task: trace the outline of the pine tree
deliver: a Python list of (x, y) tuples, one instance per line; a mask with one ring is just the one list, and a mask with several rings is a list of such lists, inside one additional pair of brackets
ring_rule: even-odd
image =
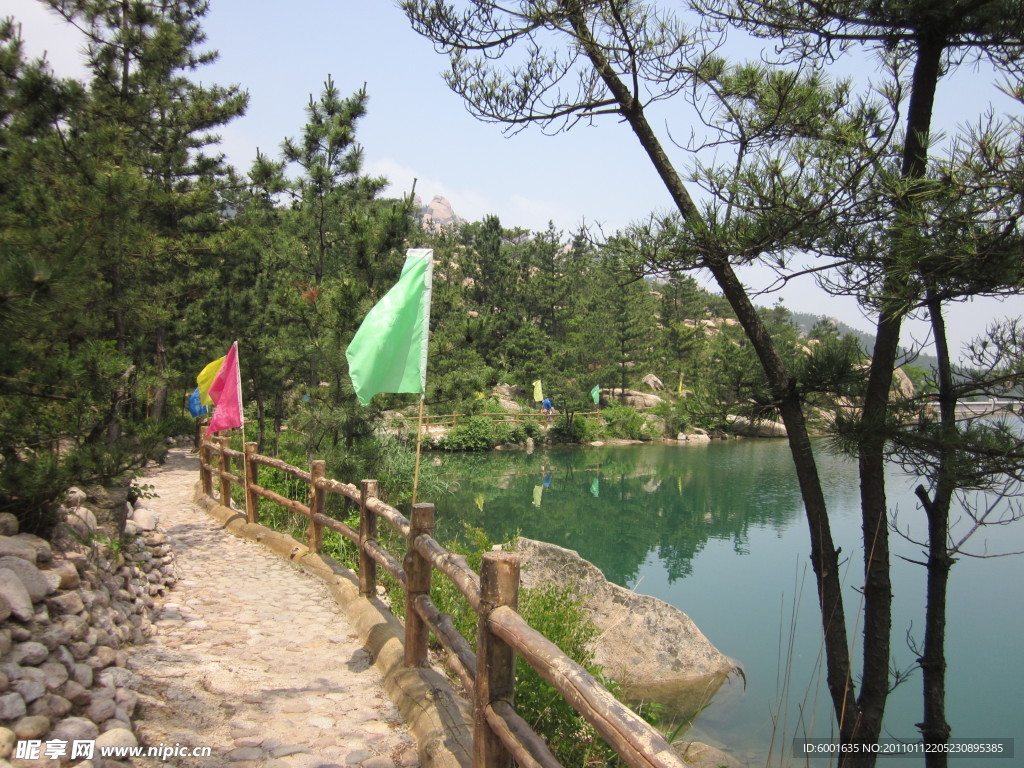
[(196, 286), (197, 269), (211, 247), (207, 239), (220, 228), (221, 200), (227, 170), (220, 155), (206, 153), (217, 138), (213, 131), (244, 112), (248, 97), (236, 88), (198, 86), (188, 75), (216, 58), (216, 53), (198, 51), (205, 39), (200, 23), (208, 4), (199, 0), (127, 3), (116, 0), (51, 0), (49, 5), (87, 34), (87, 61), (91, 75), (85, 107), (70, 117), (68, 133), (69, 170), (81, 174), (79, 215), (90, 222), (77, 247), (92, 254), (107, 285), (111, 332), (118, 350), (131, 358), (149, 397), (136, 399), (135, 408), (158, 419), (165, 413), (167, 385), (179, 375), (167, 355), (181, 318), (172, 311)]
[(645, 280), (636, 278), (615, 253), (604, 253), (600, 274), (601, 286), (590, 316), (597, 319), (596, 335), (610, 365), (604, 372), (610, 382), (616, 382), (624, 399), (626, 390), (651, 357), (654, 339), (656, 304)]
[(301, 139), (286, 139), (282, 145), (284, 161), (299, 168), (291, 191), (293, 206), (287, 223), (301, 248), (291, 254), (286, 268), (293, 285), (284, 298), (285, 311), (304, 341), (294, 362), (302, 366), (308, 400), (302, 416), (308, 428), (310, 450), (340, 446), (351, 453), (359, 440), (372, 432), (368, 412), (358, 404), (351, 387), (344, 351), (363, 316), (397, 279), (404, 261), (403, 249), (411, 227), (411, 200), (378, 200), (387, 180), (362, 174), (363, 150), (356, 140), (357, 121), (365, 114), (368, 97), (364, 89), (347, 98), (342, 98), (329, 76), (317, 101), (311, 97)]
[(17, 514), (23, 530), (46, 534), (53, 523), (54, 503), (71, 484), (111, 480), (140, 465), (157, 447), (149, 435), (135, 434), (111, 443), (102, 443), (115, 406), (129, 396), (133, 382), (133, 363), (110, 342), (102, 298), (106, 290), (96, 263), (77, 249), (85, 225), (68, 216), (80, 196), (80, 179), (70, 171), (62, 127), (82, 107), (86, 95), (77, 83), (57, 81), (43, 62), (26, 62), (12, 22), (0, 22), (0, 510)]

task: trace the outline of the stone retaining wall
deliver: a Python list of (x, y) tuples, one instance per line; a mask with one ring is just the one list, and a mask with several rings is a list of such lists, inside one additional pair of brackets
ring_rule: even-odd
[[(16, 517), (0, 513), (0, 767), (71, 764), (85, 768), (115, 768), (132, 764), (99, 757), (99, 746), (137, 746), (131, 720), (138, 700), (138, 678), (128, 667), (128, 646), (144, 642), (152, 632), (153, 601), (175, 583), (174, 555), (152, 512), (139, 502), (120, 511), (129, 519), (124, 537), (111, 537), (100, 528), (83, 492), (73, 489), (51, 543), (31, 534), (18, 533)], [(94, 741), (96, 750), (92, 759), (71, 758), (73, 741)]]

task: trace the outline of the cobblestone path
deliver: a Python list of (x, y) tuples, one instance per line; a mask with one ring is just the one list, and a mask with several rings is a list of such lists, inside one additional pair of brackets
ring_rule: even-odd
[(180, 580), (161, 607), (152, 642), (133, 651), (132, 668), (144, 680), (136, 728), (146, 746), (179, 746), (178, 753), (200, 747), (212, 747), (212, 757), (174, 755), (159, 759), (135, 759), (138, 766), (313, 768), (336, 766), (391, 768), (418, 765), (415, 742), (383, 689), (381, 677), (324, 584), (256, 544), (234, 537), (192, 503), (193, 487), (198, 478), (197, 458), (183, 450), (173, 450), (159, 472), (147, 480), (159, 495), (147, 505), (157, 512), (174, 548)]

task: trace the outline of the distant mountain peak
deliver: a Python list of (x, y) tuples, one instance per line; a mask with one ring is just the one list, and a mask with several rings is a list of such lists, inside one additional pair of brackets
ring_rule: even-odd
[(448, 199), (440, 195), (435, 195), (427, 205), (422, 205), (422, 200), (418, 195), (413, 199), (417, 212), (426, 227), (434, 229), (440, 229), (448, 226), (465, 223), (463, 219), (455, 213)]

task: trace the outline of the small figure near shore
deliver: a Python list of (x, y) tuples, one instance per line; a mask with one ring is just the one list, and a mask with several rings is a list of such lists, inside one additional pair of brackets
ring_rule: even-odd
[(551, 417), (554, 412), (553, 406), (550, 397), (545, 397), (542, 402), (542, 414), (544, 414), (546, 423), (551, 423)]

